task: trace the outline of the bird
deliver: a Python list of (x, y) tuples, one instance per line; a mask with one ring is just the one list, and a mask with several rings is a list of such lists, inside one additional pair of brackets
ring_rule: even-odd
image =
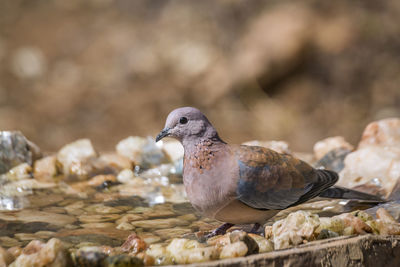
[(209, 234), (207, 237), (224, 234), (228, 229), (237, 224), (254, 224), (252, 231), (257, 231), (262, 224), (282, 210), (301, 204), (318, 196), (332, 198), (357, 199), (376, 201), (382, 201), (380, 197), (349, 189), (332, 186), (338, 181), (338, 174), (333, 171), (322, 169), (316, 169), (307, 163), (289, 154), (280, 153), (264, 147), (229, 144), (223, 141), (219, 136), (216, 130), (207, 118), (199, 109), (192, 107), (182, 107), (171, 111), (167, 117), (164, 129), (157, 135), (156, 142), (166, 137), (171, 137), (180, 141), (184, 149), (183, 181), (187, 196), (193, 207), (204, 216), (215, 219), (224, 223)]

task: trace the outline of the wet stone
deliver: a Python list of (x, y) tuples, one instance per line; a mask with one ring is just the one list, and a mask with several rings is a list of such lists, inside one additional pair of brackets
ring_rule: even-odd
[(16, 131), (0, 131), (0, 174), (6, 172), (12, 168), (22, 163), (27, 163), (31, 166), (34, 160), (40, 157), (40, 149), (34, 144), (25, 138), (20, 132)]
[(21, 244), (22, 243), (17, 240), (17, 239), (6, 236), (1, 236), (0, 239), (0, 246), (5, 247), (9, 247), (20, 246)]
[(109, 256), (106, 253), (97, 251), (92, 251), (78, 250), (73, 256), (73, 261), (75, 266), (90, 267), (103, 267), (105, 258)]
[(142, 260), (136, 257), (134, 257), (127, 255), (114, 255), (116, 256), (111, 256), (105, 259), (104, 263), (104, 267), (139, 267), (144, 266), (144, 264)]
[(116, 214), (100, 214), (88, 215), (84, 214), (86, 215), (81, 215), (77, 218), (83, 223), (90, 223), (107, 222), (114, 221), (120, 218), (120, 215)]
[(34, 173), (35, 179), (40, 180), (38, 181), (50, 182), (54, 180), (54, 178), (57, 174), (56, 160), (56, 156), (48, 156), (34, 162)]
[(189, 222), (181, 220), (174, 218), (169, 218), (167, 219), (157, 219), (149, 220), (135, 221), (131, 222), (132, 225), (136, 227), (140, 227), (146, 229), (157, 229), (172, 228), (176, 226), (182, 226), (189, 225)]
[(107, 228), (116, 226), (113, 224), (115, 223), (88, 223), (84, 224), (79, 225), (84, 228)]
[(176, 227), (177, 228), (173, 228), (156, 230), (153, 233), (159, 236), (164, 240), (172, 239), (173, 238), (180, 237), (186, 234), (188, 234), (192, 232), (191, 229)]

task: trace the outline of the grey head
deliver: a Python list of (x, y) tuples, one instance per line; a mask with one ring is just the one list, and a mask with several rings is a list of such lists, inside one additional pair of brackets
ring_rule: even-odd
[(217, 133), (215, 129), (203, 113), (199, 110), (195, 108), (191, 107), (182, 107), (174, 110), (168, 115), (164, 129), (162, 130), (156, 138), (157, 143), (163, 138), (168, 136), (176, 139), (180, 141), (183, 145), (198, 141), (204, 139), (220, 140)]

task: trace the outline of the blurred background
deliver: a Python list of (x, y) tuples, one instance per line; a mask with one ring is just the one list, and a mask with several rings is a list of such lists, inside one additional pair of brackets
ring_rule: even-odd
[(90, 138), (98, 150), (112, 150), (118, 141), (130, 135), (155, 136), (163, 127), (166, 116), (172, 109), (182, 106), (194, 106), (203, 110), (226, 141), (238, 143), (254, 139), (265, 140), (287, 140), (294, 151), (311, 151), (315, 142), (328, 136), (341, 135), (356, 145), (366, 124), (373, 120), (400, 115), (400, 0), (380, 1), (287, 1), (205, 0), (201, 1), (133, 0), (1, 0), (0, 5), (0, 130), (18, 129), (44, 150), (54, 151), (68, 142), (84, 137)]

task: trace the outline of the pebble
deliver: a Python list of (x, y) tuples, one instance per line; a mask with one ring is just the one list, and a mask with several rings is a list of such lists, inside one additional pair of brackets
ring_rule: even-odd
[(148, 233), (144, 232), (145, 233), (138, 233), (138, 236), (147, 244), (151, 244), (156, 243), (161, 241), (161, 239), (160, 237), (153, 234), (152, 233)]
[(380, 193), (385, 197), (389, 196), (395, 188), (400, 176), (400, 152), (398, 148), (394, 147), (365, 146), (347, 155), (345, 159), (345, 168), (340, 172), (339, 177), (338, 185), (350, 188), (356, 188), (374, 194)]
[(346, 150), (351, 151), (355, 148), (343, 138), (345, 137), (340, 136), (336, 136), (334, 137), (330, 137), (317, 142), (315, 144), (313, 148), (315, 157), (318, 161), (319, 160), (323, 157), (329, 152), (333, 150), (341, 148)]
[(164, 240), (166, 240), (177, 237), (183, 236), (183, 235), (191, 233), (193, 231), (190, 229), (178, 227), (174, 227), (176, 228), (172, 228), (155, 230), (153, 233), (159, 236)]
[(115, 228), (121, 230), (125, 230), (127, 231), (135, 229), (136, 228), (129, 223), (127, 222), (123, 222), (119, 224), (117, 224), (119, 225)]
[(126, 253), (131, 253), (136, 254), (143, 251), (147, 248), (147, 244), (135, 233), (130, 234), (128, 237), (125, 241), (121, 246), (121, 250)]
[(19, 246), (21, 245), (21, 241), (20, 243), (17, 239), (6, 236), (1, 236), (0, 239), (0, 246), (6, 247), (10, 247)]
[(274, 223), (272, 227), (273, 241), (276, 249), (282, 249), (287, 248), (293, 245), (297, 245), (302, 244), (303, 240), (307, 240), (313, 235), (314, 231), (320, 224), (318, 216), (304, 211), (295, 211), (297, 212), (290, 213), (287, 218), (278, 221)]
[(93, 204), (95, 205), (91, 205), (84, 208), (84, 210), (91, 213), (100, 214), (116, 214), (124, 212), (124, 211), (115, 207), (106, 206), (102, 204)]
[(120, 215), (116, 214), (97, 214), (89, 215), (83, 214), (78, 217), (78, 220), (83, 223), (92, 223), (105, 222), (114, 221), (120, 218)]
[(181, 220), (174, 218), (169, 218), (165, 219), (159, 219), (147, 220), (135, 221), (131, 222), (132, 225), (136, 227), (140, 227), (146, 229), (157, 229), (172, 228), (176, 226), (184, 226), (189, 225), (189, 222), (182, 220)]
[(0, 266), (5, 266), (9, 265), (13, 260), (14, 262), (14, 257), (11, 253), (4, 249), (5, 248), (0, 247)]
[(123, 183), (127, 183), (135, 178), (135, 176), (132, 170), (130, 169), (125, 169), (118, 173), (117, 178), (118, 182)]
[(217, 253), (214, 247), (206, 247), (202, 244), (201, 244), (194, 240), (174, 238), (166, 248), (166, 250), (171, 256), (174, 262), (180, 264), (197, 263), (209, 261), (217, 257)]
[(61, 148), (57, 154), (57, 162), (61, 165), (62, 173), (66, 176), (71, 176), (80, 180), (86, 179), (91, 171), (93, 170), (93, 166), (89, 163), (91, 158), (96, 158), (97, 154), (92, 145), (90, 139), (81, 139), (69, 144), (68, 144)]
[(396, 147), (400, 149), (400, 118), (389, 118), (381, 120), (373, 122), (368, 124), (363, 133), (358, 148), (362, 148), (367, 147), (373, 145), (377, 145), (383, 147)]
[(53, 213), (44, 212), (35, 210), (26, 209), (24, 210), (12, 213), (0, 213), (0, 219), (7, 221), (12, 221), (33, 222), (43, 222), (59, 226), (63, 226), (75, 222), (76, 219), (73, 217), (68, 215)]
[(32, 168), (28, 163), (22, 163), (18, 165), (9, 170), (4, 176), (7, 181), (16, 181), (20, 180), (29, 179), (31, 178)]
[(40, 158), (41, 154), (40, 149), (34, 144), (27, 139), (21, 132), (17, 131), (0, 131), (0, 174), (5, 173), (14, 167), (22, 163), (26, 163), (30, 166), (36, 159)]
[(81, 227), (86, 228), (105, 228), (114, 227), (114, 223), (83, 223), (85, 224), (80, 224)]
[(141, 214), (126, 214), (116, 221), (117, 224), (125, 223), (129, 223), (129, 222), (142, 220), (147, 218), (147, 217)]
[(99, 161), (103, 163), (103, 169), (110, 168), (120, 171), (124, 169), (129, 169), (133, 168), (131, 160), (127, 157), (120, 155), (116, 153), (108, 153), (106, 154), (101, 154), (99, 158)]
[(184, 157), (184, 150), (182, 145), (179, 141), (175, 140), (169, 140), (164, 142), (163, 141), (162, 148), (165, 153), (169, 158), (171, 162), (174, 162)]
[(9, 267), (20, 267), (43, 266), (68, 266), (72, 263), (69, 255), (59, 239), (53, 238), (46, 243), (43, 243), (39, 241), (35, 240), (31, 241), (23, 250), (21, 255), (17, 257), (15, 261)]
[(248, 249), (245, 243), (241, 241), (225, 245), (222, 249), (219, 256), (220, 259), (232, 258), (245, 256), (247, 254), (248, 250)]
[(54, 178), (57, 174), (58, 173), (56, 165), (56, 161), (57, 159), (55, 155), (51, 156), (48, 156), (38, 160), (34, 162), (34, 171), (33, 169), (35, 179), (39, 180), (37, 181), (51, 182), (55, 179)]

